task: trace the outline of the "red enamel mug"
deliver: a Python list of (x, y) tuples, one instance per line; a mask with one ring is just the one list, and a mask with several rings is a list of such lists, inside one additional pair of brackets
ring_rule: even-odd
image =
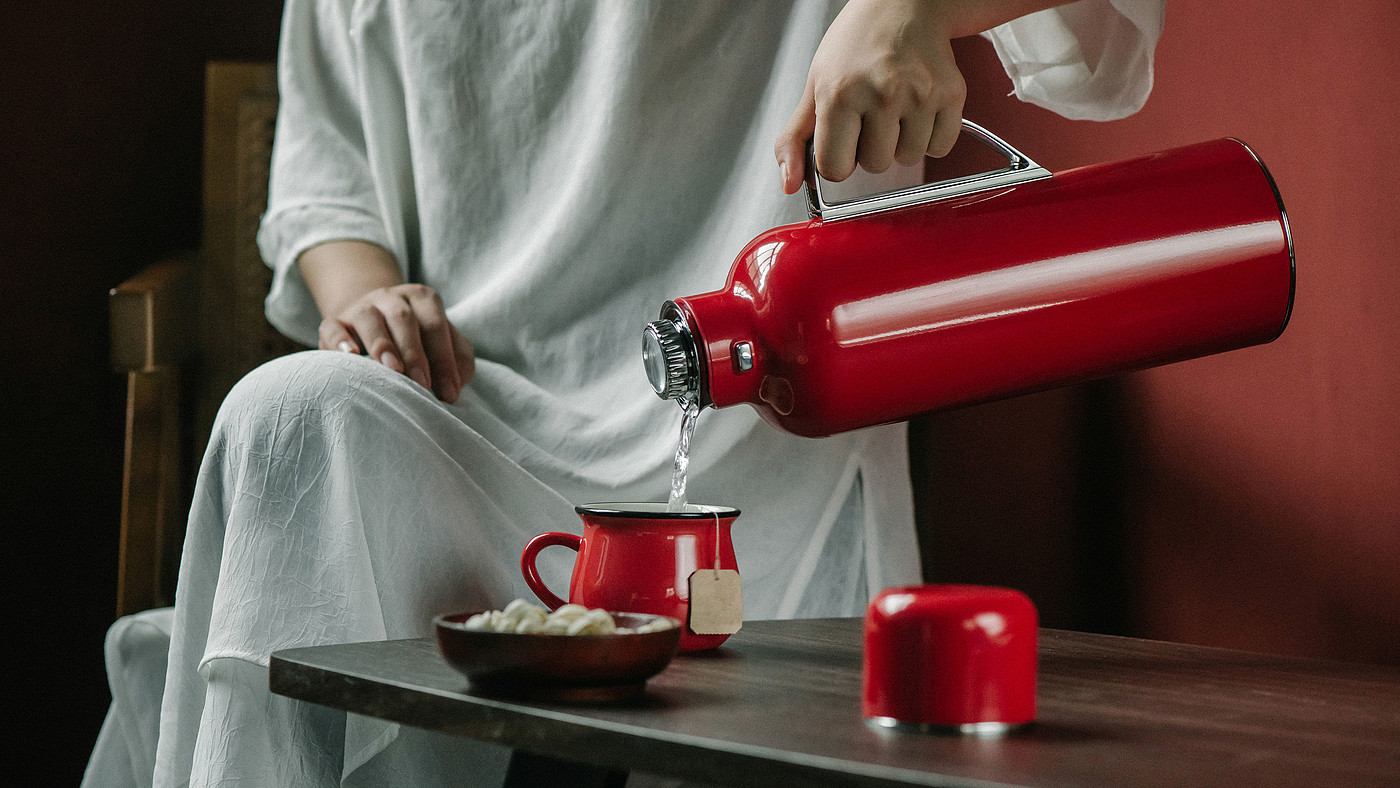
[(730, 507), (689, 504), (681, 511), (669, 511), (666, 503), (598, 503), (575, 507), (584, 524), (583, 536), (562, 532), (548, 532), (532, 538), (521, 555), (521, 570), (528, 585), (551, 610), (566, 603), (547, 588), (535, 565), (537, 554), (548, 546), (562, 546), (578, 551), (569, 587), (568, 602), (611, 611), (671, 616), (682, 622), (681, 651), (694, 651), (718, 647), (729, 635), (698, 635), (689, 628), (689, 578), (698, 569), (738, 570), (730, 529), (740, 512)]
[(964, 130), (1001, 153), (1009, 163), (1000, 170), (838, 203), (825, 201), (815, 166), (808, 164), (810, 221), (771, 229), (751, 241), (737, 256), (724, 289), (670, 300), (644, 331), (642, 354), (649, 381), (661, 398), (697, 398), (702, 406), (752, 405), (772, 425), (797, 435), (820, 436), (909, 418), (919, 413), (984, 401), (1271, 341), (1288, 323), (1294, 292), (1293, 246), (1281, 199), (1271, 177), (1256, 155), (1239, 140), (1221, 139), (1121, 161), (1051, 173), (982, 128), (967, 122)]

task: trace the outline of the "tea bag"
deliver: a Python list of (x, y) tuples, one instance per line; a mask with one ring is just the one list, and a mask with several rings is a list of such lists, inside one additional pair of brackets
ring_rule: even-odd
[(689, 612), (688, 627), (694, 634), (705, 635), (734, 634), (741, 628), (743, 614), (741, 580), (737, 570), (727, 569), (698, 569), (689, 576)]

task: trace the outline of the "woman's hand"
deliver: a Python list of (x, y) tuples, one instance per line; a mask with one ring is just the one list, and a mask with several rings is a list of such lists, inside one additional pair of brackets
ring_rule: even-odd
[(802, 98), (775, 146), (785, 193), (794, 193), (804, 180), (806, 141), (813, 140), (818, 171), (828, 180), (843, 181), (852, 174), (857, 163), (871, 173), (885, 172), (894, 161), (914, 165), (926, 155), (943, 156), (952, 148), (960, 131), (965, 85), (951, 50), (948, 5), (938, 0), (852, 0), (832, 23), (814, 56)]
[(398, 267), (389, 253), (380, 247), (360, 241), (333, 241), (304, 251), (298, 263), (324, 317), (318, 330), (319, 348), (364, 354), (393, 370), (406, 375), (447, 403), (455, 402), (474, 374), (474, 351), (469, 341), (448, 321), (440, 295), (426, 285), (402, 283)]
[(377, 288), (363, 295), (338, 314), (323, 320), (319, 329), (320, 348), (365, 354), (393, 370), (405, 374), (444, 401), (453, 404), (474, 373), (474, 351), (467, 339), (448, 321), (440, 295), (429, 287), (418, 284), (400, 284), (390, 287)]
[(799, 189), (805, 176), (805, 147), (813, 139), (817, 168), (823, 177), (838, 182), (850, 176), (857, 163), (872, 174), (886, 171), (893, 161), (914, 165), (926, 155), (941, 157), (950, 151), (959, 137), (966, 87), (953, 55), (950, 40), (985, 30), (1031, 12), (1061, 4), (1066, 0), (852, 0), (833, 21), (814, 55), (803, 97), (774, 146), (785, 194)]

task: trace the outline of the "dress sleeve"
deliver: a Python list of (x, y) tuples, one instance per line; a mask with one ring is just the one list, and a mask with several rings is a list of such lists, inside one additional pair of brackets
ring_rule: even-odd
[(279, 331), (302, 343), (316, 346), (320, 314), (295, 262), (308, 247), (332, 240), (363, 240), (390, 248), (368, 155), (361, 111), (364, 100), (358, 77), (356, 47), (352, 32), (353, 0), (289, 0), (285, 3), (278, 60), (279, 104), (272, 156), (268, 206), (261, 222), (257, 240), (263, 258), (273, 270), (273, 282), (265, 304), (267, 318)]
[(1143, 106), (1153, 86), (1153, 53), (1162, 31), (1166, 0), (1080, 0), (1071, 4), (1032, 13), (981, 34), (992, 42), (1011, 80), (1016, 97), (1075, 120), (1113, 120), (1132, 114)]

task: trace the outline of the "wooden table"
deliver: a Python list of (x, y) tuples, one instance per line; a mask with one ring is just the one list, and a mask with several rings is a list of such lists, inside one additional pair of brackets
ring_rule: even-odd
[(646, 699), (621, 706), (579, 706), (491, 699), (470, 695), (466, 681), (443, 661), (429, 638), (285, 650), (271, 657), (272, 691), (336, 708), (466, 737), (498, 742), (547, 758), (611, 768), (613, 785), (630, 769), (761, 788), (803, 784), (964, 786), (1011, 785), (1062, 786), (1137, 785), (1228, 786), (1400, 786), (1400, 670), (1051, 630), (1041, 630), (1038, 722), (1003, 739), (942, 737), (870, 729), (860, 717), (861, 621), (853, 619), (750, 622), (717, 653), (681, 656), (650, 682)]

